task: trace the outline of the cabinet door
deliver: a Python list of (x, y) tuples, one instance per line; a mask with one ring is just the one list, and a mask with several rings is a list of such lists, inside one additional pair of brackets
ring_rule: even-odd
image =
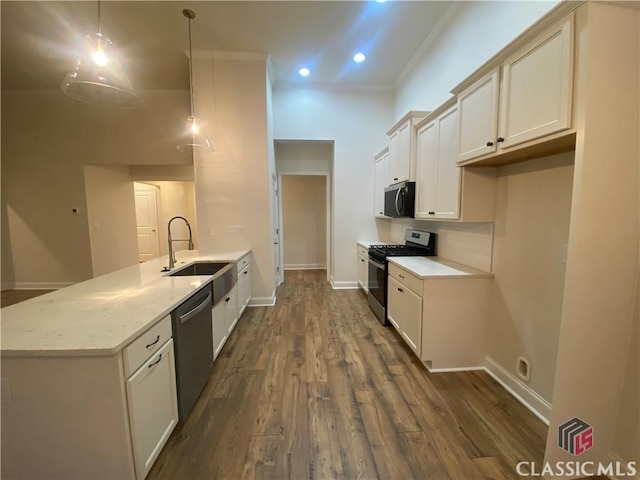
[(420, 357), (422, 326), (422, 299), (408, 288), (398, 282), (393, 277), (388, 277), (388, 318), (414, 352)]
[(367, 293), (368, 289), (368, 258), (358, 254), (358, 270), (357, 268), (358, 276), (358, 282), (361, 288), (363, 288)]
[(387, 173), (387, 165), (389, 158), (389, 153), (386, 154), (376, 159), (375, 166), (374, 193), (374, 215), (377, 217), (384, 217), (384, 188), (386, 187)]
[(551, 134), (571, 127), (572, 80), (573, 66), (573, 16), (570, 19), (548, 31), (527, 47), (506, 61), (503, 66), (503, 80), (501, 88), (500, 109), (500, 126), (499, 131), (501, 148), (507, 148), (542, 136)]
[(248, 305), (251, 295), (251, 283), (250, 266), (246, 266), (238, 275), (238, 316), (240, 317)]
[(398, 175), (397, 171), (399, 170), (398, 164), (400, 161), (400, 132), (397, 130), (389, 136), (389, 152), (388, 163), (386, 167), (386, 178), (385, 187), (398, 182)]
[(435, 213), (437, 190), (436, 182), (437, 180), (438, 153), (437, 136), (437, 122), (435, 120), (423, 126), (417, 131), (416, 149), (416, 195), (415, 214), (416, 218), (427, 218)]
[(136, 477), (140, 479), (145, 477), (178, 421), (178, 416), (173, 341), (170, 339), (135, 372), (126, 382), (127, 399), (131, 429)]
[(212, 310), (212, 324), (213, 330), (212, 334), (213, 338), (213, 351), (214, 361), (222, 349), (227, 338), (227, 330), (225, 318), (225, 303), (223, 299), (215, 305)]
[(497, 69), (490, 74), (480, 80), (458, 96), (459, 131), (458, 142), (458, 161), (468, 160), (496, 151), (498, 111), (499, 74)]
[(229, 292), (225, 298), (221, 303), (224, 303), (224, 309), (225, 323), (227, 330), (227, 337), (229, 336), (235, 327), (238, 319), (237, 283)]
[(411, 142), (412, 138), (411, 133), (411, 121), (409, 120), (399, 128), (399, 155), (395, 167), (394, 182), (406, 181), (410, 181), (411, 151)]
[(437, 119), (438, 131), (436, 178), (435, 182), (434, 207), (429, 210), (434, 212), (434, 218), (454, 219), (459, 218), (460, 208), (461, 168), (456, 165), (457, 157), (457, 108), (455, 107), (441, 114)]

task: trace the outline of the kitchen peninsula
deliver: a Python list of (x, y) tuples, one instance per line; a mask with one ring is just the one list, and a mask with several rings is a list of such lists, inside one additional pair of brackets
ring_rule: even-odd
[[(2, 476), (13, 478), (144, 478), (177, 422), (174, 357), (170, 312), (193, 294), (210, 286), (215, 275), (169, 276), (162, 269), (168, 258), (161, 257), (2, 309)], [(248, 264), (250, 250), (215, 254), (201, 254), (197, 251), (177, 252), (177, 269), (199, 261), (236, 262), (240, 274), (241, 261)], [(140, 424), (155, 425), (154, 429), (135, 429)]]

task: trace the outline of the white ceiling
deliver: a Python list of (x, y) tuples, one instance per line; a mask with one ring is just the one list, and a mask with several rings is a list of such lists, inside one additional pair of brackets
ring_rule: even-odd
[[(193, 50), (209, 49), (217, 51), (267, 53), (271, 55), (276, 83), (301, 82), (371, 88), (391, 88), (452, 2), (440, 1), (390, 1), (383, 3), (367, 1), (102, 1), (102, 33), (108, 36), (121, 52), (134, 87), (139, 89), (188, 88), (188, 62), (183, 52), (188, 48), (187, 19), (181, 14), (184, 8), (191, 8), (197, 16), (193, 24)], [(74, 48), (80, 35), (97, 32), (97, 1), (48, 1), (36, 2), (4, 0), (0, 2), (2, 90), (53, 88), (58, 87), (75, 60)], [(369, 58), (362, 64), (356, 64), (350, 59), (357, 50), (363, 50)], [(304, 80), (296, 74), (302, 63), (310, 67), (312, 74)]]

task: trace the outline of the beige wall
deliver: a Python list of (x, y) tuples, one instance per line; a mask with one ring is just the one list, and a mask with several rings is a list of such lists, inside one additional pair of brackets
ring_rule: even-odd
[(490, 318), (488, 326), (488, 355), (516, 378), (517, 356), (523, 356), (530, 361), (530, 380), (527, 385), (546, 400), (551, 403), (554, 382), (564, 283), (566, 246), (568, 240), (573, 172), (573, 151), (500, 168), (497, 187), (493, 256), (493, 274), (490, 302)]
[[(215, 148), (213, 153), (195, 153), (194, 164), (199, 240), (199, 248), (202, 252), (211, 253), (251, 248), (253, 252), (252, 304), (272, 303), (275, 293), (272, 227), (271, 167), (267, 106), (268, 81), (265, 60), (213, 60), (206, 54), (193, 60), (195, 111), (202, 119)], [(236, 234), (230, 233), (229, 227), (240, 227)]]
[[(175, 216), (181, 216), (187, 219), (191, 227), (194, 244), (194, 248), (198, 248), (198, 239), (197, 220), (195, 206), (195, 182), (153, 181), (147, 181), (146, 184), (154, 185), (159, 188), (158, 211), (158, 218), (160, 250), (160, 255), (168, 255), (168, 233), (167, 226), (170, 219)], [(185, 223), (179, 220), (172, 222), (172, 239), (188, 239), (188, 229)], [(173, 247), (175, 251), (184, 250), (189, 246), (186, 242), (176, 242)]]
[(313, 176), (305, 175), (282, 175), (282, 232), (284, 264), (284, 269), (301, 269), (326, 268), (326, 223), (327, 219), (326, 186), (326, 177), (318, 175)]
[(574, 461), (575, 457), (557, 447), (557, 427), (575, 416), (593, 426), (595, 438), (593, 447), (580, 455), (580, 461), (607, 461), (616, 436), (616, 418), (624, 385), (630, 332), (637, 314), (635, 310), (638, 299), (640, 213), (638, 202), (640, 195), (640, 145), (637, 138), (640, 127), (640, 28), (640, 10), (622, 2), (585, 2), (576, 13), (576, 34), (577, 56), (575, 99), (579, 107), (574, 119), (577, 131), (574, 180), (567, 261), (557, 364), (545, 461)]
[(91, 252), (93, 277), (106, 274), (138, 263), (137, 246), (134, 191), (130, 176), (128, 167), (120, 166), (85, 166), (84, 171)]
[[(180, 126), (178, 120), (188, 112), (188, 93), (184, 91), (165, 91), (141, 92), (144, 104), (142, 108), (128, 110), (101, 108), (72, 100), (56, 89), (47, 91), (2, 92), (2, 140), (1, 144), (3, 209), (2, 274), (3, 287), (56, 287), (88, 279), (93, 273), (84, 179), (84, 165), (146, 164), (187, 165), (192, 163), (190, 156), (178, 151), (174, 145)], [(71, 213), (74, 207), (78, 208), (78, 214)]]

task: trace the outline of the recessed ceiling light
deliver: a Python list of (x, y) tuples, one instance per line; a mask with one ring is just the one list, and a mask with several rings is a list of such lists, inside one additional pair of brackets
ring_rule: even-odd
[(363, 53), (359, 52), (355, 54), (353, 58), (354, 62), (359, 63), (363, 62), (366, 58), (366, 57)]
[(383, 3), (387, 0), (376, 0), (377, 3)]
[(310, 75), (310, 73), (311, 73), (309, 69), (305, 67), (301, 67), (298, 72), (300, 76), (306, 77)]

